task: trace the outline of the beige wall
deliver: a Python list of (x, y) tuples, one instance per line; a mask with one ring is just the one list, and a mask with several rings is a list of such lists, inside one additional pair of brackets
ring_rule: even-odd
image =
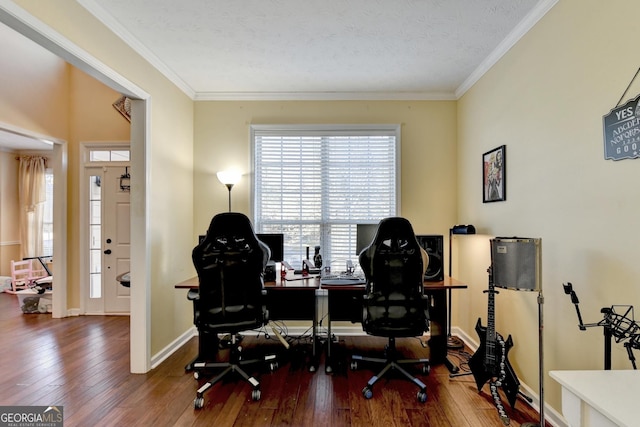
[[(64, 61), (4, 25), (0, 24), (0, 66), (3, 82), (0, 86), (0, 127), (8, 125), (13, 129), (20, 128), (41, 135), (46, 135), (66, 140), (69, 132), (69, 67)], [(18, 191), (17, 183), (18, 169), (15, 152), (1, 152), (0, 157), (1, 161), (0, 176), (0, 275), (10, 276), (10, 261), (20, 258), (19, 234)]]
[(193, 101), (183, 93), (75, 1), (63, 0), (44, 2), (37, 0), (16, 0), (15, 3), (120, 75), (150, 95), (149, 140), (144, 143), (144, 147), (134, 147), (134, 152), (141, 153), (144, 158), (138, 160), (146, 166), (144, 182), (146, 212), (132, 211), (133, 218), (147, 217), (135, 222), (145, 224), (146, 242), (138, 242), (146, 251), (145, 279), (150, 287), (151, 302), (138, 301), (150, 310), (150, 346), (152, 355), (159, 352), (190, 327), (192, 322), (191, 307), (183, 293), (173, 289), (175, 284), (193, 275), (190, 255), (193, 244)]
[(119, 98), (120, 94), (102, 84), (78, 69), (70, 65), (70, 80), (69, 95), (70, 99), (69, 122), (68, 159), (69, 163), (67, 189), (68, 198), (67, 202), (68, 214), (68, 263), (68, 308), (79, 308), (81, 295), (80, 291), (83, 281), (80, 275), (82, 258), (79, 226), (81, 217), (80, 194), (80, 182), (83, 165), (81, 155), (81, 143), (88, 142), (100, 142), (129, 141), (130, 123), (111, 105)]
[[(545, 370), (603, 369), (603, 341), (601, 328), (578, 331), (576, 311), (561, 286), (563, 282), (572, 282), (579, 297), (584, 321), (595, 322), (601, 319), (600, 308), (618, 304), (640, 304), (640, 265), (638, 261), (640, 233), (636, 218), (640, 207), (638, 184), (640, 160), (604, 161), (602, 117), (614, 107), (638, 68), (637, 43), (637, 17), (640, 13), (640, 1), (620, 0), (612, 3), (595, 0), (562, 0), (459, 101), (458, 191), (459, 222), (473, 223), (488, 235), (460, 238), (459, 275), (472, 285), (466, 292), (459, 292), (454, 302), (458, 312), (454, 321), (477, 340), (472, 327), (479, 316), (486, 325), (486, 297), (480, 292), (486, 288), (489, 262), (489, 235), (542, 237), (545, 347)], [(498, 333), (513, 334), (515, 345), (509, 358), (523, 381), (535, 389), (538, 385), (538, 323), (536, 294), (503, 290), (497, 297), (496, 317)], [(483, 204), (481, 193), (481, 153), (503, 144), (507, 145), (507, 202)], [(546, 399), (556, 410), (560, 410), (560, 386), (545, 374)], [(621, 344), (613, 347), (613, 369), (631, 369), (626, 352)], [(640, 82), (635, 82), (625, 100), (640, 94)]]
[[(69, 86), (69, 69), (67, 64), (61, 59), (4, 25), (0, 23), (0, 45), (2, 53), (0, 60), (3, 83), (0, 87), (0, 121), (41, 134), (66, 140), (68, 136)], [(21, 82), (28, 81), (30, 84), (11, 84), (15, 80)], [(57, 109), (49, 109), (50, 105), (56, 105)], [(16, 55), (8, 55), (14, 51)]]
[(215, 172), (235, 167), (244, 172), (245, 176), (232, 190), (232, 209), (253, 216), (250, 211), (251, 153), (248, 128), (252, 124), (377, 124), (384, 123), (401, 124), (401, 214), (411, 220), (417, 233), (447, 234), (455, 214), (456, 102), (400, 101), (284, 102), (202, 102), (195, 103), (194, 189), (195, 227), (193, 242), (197, 242), (197, 235), (205, 232), (213, 215), (228, 209), (227, 189), (216, 179)]
[[(68, 308), (80, 308), (80, 293), (81, 279), (79, 275), (80, 266), (79, 239), (80, 208), (79, 203), (80, 141), (120, 141), (129, 139), (129, 124), (111, 105), (120, 95), (24, 37), (0, 24), (0, 31), (5, 37), (0, 38), (4, 55), (0, 57), (0, 65), (8, 71), (4, 76), (5, 83), (0, 90), (1, 95), (0, 122), (37, 134), (53, 136), (67, 141), (68, 145), (68, 229), (67, 284)], [(17, 223), (3, 213), (1, 233), (11, 233)], [(17, 173), (9, 177), (8, 170), (2, 172), (2, 185), (16, 185)], [(11, 259), (16, 259), (17, 254), (11, 246)], [(3, 257), (10, 248), (4, 248)], [(17, 234), (15, 239), (6, 239), (20, 241)]]
[(11, 260), (19, 259), (20, 249), (20, 243), (19, 228), (15, 225), (19, 222), (18, 213), (18, 189), (17, 185), (18, 163), (15, 159), (16, 153), (5, 151), (0, 151), (0, 276), (11, 276)]

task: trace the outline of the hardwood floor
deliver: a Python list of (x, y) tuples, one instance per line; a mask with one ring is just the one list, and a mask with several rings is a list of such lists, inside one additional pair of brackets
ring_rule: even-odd
[[(417, 387), (410, 382), (394, 378), (381, 380), (374, 388), (374, 397), (368, 400), (362, 396), (362, 389), (374, 372), (364, 365), (357, 371), (349, 370), (348, 355), (377, 352), (384, 347), (385, 339), (370, 337), (344, 337), (335, 347), (335, 373), (328, 375), (324, 373), (325, 359), (321, 358), (318, 372), (308, 372), (305, 360), (309, 347), (306, 343), (295, 343), (287, 353), (276, 339), (244, 337), (244, 355), (267, 349), (280, 353), (280, 366), (273, 374), (266, 367), (256, 368), (256, 376), (261, 382), (262, 397), (258, 402), (251, 401), (251, 388), (246, 382), (233, 380), (220, 383), (206, 393), (204, 409), (194, 410), (193, 403), (198, 383), (183, 367), (197, 354), (197, 337), (192, 340), (158, 367), (147, 374), (129, 374), (129, 318), (85, 316), (54, 320), (47, 314), (21, 314), (16, 295), (0, 293), (0, 323), (2, 342), (0, 350), (0, 405), (63, 406), (65, 426), (296, 426), (438, 426), (471, 427), (502, 426), (486, 385), (479, 394), (472, 376), (450, 378), (445, 365), (434, 366), (428, 376), (419, 376), (427, 385), (428, 401), (420, 404), (416, 397)], [(538, 414), (519, 398), (515, 409), (506, 408), (512, 427), (519, 427), (522, 423), (538, 421)], [(408, 357), (425, 357), (427, 351), (417, 339), (398, 339), (398, 348)], [(465, 355), (455, 353), (453, 358), (458, 364)], [(219, 353), (224, 358), (226, 349)]]

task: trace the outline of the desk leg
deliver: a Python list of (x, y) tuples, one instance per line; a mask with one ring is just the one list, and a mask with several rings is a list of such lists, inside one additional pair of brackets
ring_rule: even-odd
[(312, 337), (312, 356), (309, 368), (309, 372), (315, 372), (319, 363), (319, 357), (317, 348), (318, 334), (318, 303), (317, 305), (318, 297), (318, 290), (316, 290), (314, 296), (313, 310)]
[(331, 309), (331, 304), (330, 291), (324, 290), (320, 290), (318, 295), (322, 295), (326, 301), (326, 313), (323, 313), (326, 320), (327, 330), (326, 354), (325, 367), (325, 373), (329, 374), (333, 372), (332, 363), (332, 332)]
[(447, 332), (447, 302), (446, 293), (443, 289), (442, 291), (429, 292), (432, 302), (430, 313), (430, 338), (428, 343), (430, 348), (430, 362), (433, 364), (439, 364), (444, 363), (452, 374), (459, 371), (459, 368), (450, 361), (447, 356), (448, 343)]

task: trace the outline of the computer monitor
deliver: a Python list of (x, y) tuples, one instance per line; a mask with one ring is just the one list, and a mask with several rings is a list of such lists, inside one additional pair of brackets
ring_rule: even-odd
[(359, 255), (361, 251), (369, 246), (373, 240), (376, 234), (378, 227), (378, 223), (374, 224), (357, 224), (356, 229), (357, 234), (356, 237), (356, 255)]
[(256, 235), (258, 239), (268, 246), (271, 252), (270, 261), (279, 262), (283, 261), (284, 253), (284, 235), (280, 233), (257, 233)]

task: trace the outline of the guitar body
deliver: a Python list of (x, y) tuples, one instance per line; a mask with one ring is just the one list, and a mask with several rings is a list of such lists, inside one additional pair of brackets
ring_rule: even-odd
[(486, 332), (487, 328), (481, 325), (481, 319), (478, 318), (475, 329), (480, 339), (480, 344), (478, 348), (471, 358), (470, 358), (468, 363), (475, 380), (479, 392), (485, 384), (492, 378), (496, 376), (494, 371), (490, 372), (485, 365), (485, 356), (487, 352), (486, 343)]
[[(504, 360), (504, 377), (501, 383), (501, 386), (512, 408), (514, 407), (516, 402), (520, 384), (515, 372), (508, 359), (508, 352), (513, 346), (513, 341), (510, 335), (504, 343), (504, 347), (498, 343), (494, 345), (487, 345), (487, 328), (482, 326), (481, 319), (478, 319), (475, 329), (480, 339), (480, 346), (470, 359), (468, 363), (474, 377), (479, 392), (485, 384), (494, 378), (499, 378), (502, 376), (501, 369), (501, 361)], [(502, 337), (496, 334), (500, 341)]]

